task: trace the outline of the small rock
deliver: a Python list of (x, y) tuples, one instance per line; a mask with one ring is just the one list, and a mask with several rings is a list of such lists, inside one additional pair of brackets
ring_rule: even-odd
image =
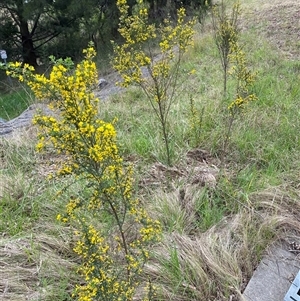
[(101, 88), (106, 87), (104, 86), (108, 85), (108, 82), (103, 78), (100, 78), (98, 82), (98, 87)]

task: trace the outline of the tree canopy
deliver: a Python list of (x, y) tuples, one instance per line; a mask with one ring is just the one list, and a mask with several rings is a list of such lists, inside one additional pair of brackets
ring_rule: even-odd
[[(0, 8), (1, 12), (0, 17), (1, 27), (0, 31), (1, 47), (8, 50), (12, 57), (16, 58), (22, 56), (23, 62), (35, 66), (37, 65), (37, 59), (41, 54), (41, 48), (46, 44), (51, 42), (55, 38), (68, 30), (76, 31), (79, 27), (79, 22), (80, 18), (84, 17), (86, 10), (84, 9), (89, 1), (77, 0), (0, 0)], [(95, 2), (92, 0), (89, 2)]]
[[(116, 0), (0, 0), (0, 49), (4, 49), (8, 52), (9, 60), (20, 60), (36, 67), (38, 58), (46, 58), (51, 54), (62, 57), (71, 56), (74, 60), (81, 53), (81, 49), (85, 47), (89, 41), (94, 41), (96, 48), (98, 43), (103, 43), (117, 38), (119, 34), (117, 33), (119, 13), (116, 4)], [(173, 1), (167, 0), (148, 0), (150, 17), (156, 20), (162, 19), (168, 14), (172, 15), (180, 5), (196, 9), (212, 1), (202, 0), (187, 0), (181, 1), (177, 0)], [(134, 0), (128, 0), (128, 5), (132, 8), (136, 1)]]

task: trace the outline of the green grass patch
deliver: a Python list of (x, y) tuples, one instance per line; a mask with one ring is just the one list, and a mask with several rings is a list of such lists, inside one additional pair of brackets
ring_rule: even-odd
[(33, 100), (31, 92), (30, 92), (25, 89), (13, 89), (10, 93), (5, 93), (1, 92), (0, 97), (0, 118), (4, 119), (5, 120), (9, 120), (14, 118), (21, 114), (23, 111), (27, 109), (29, 105), (33, 103)]

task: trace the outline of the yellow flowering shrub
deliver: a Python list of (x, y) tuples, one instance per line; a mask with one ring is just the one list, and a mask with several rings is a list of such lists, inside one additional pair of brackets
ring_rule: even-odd
[(214, 7), (212, 17), (213, 23), (215, 41), (219, 52), (224, 73), (224, 94), (226, 94), (227, 86), (227, 74), (231, 75), (236, 81), (236, 93), (235, 100), (230, 103), (229, 107), (228, 107), (232, 114), (242, 107), (250, 100), (256, 99), (255, 95), (250, 93), (249, 89), (252, 85), (255, 79), (255, 74), (251, 72), (247, 66), (245, 54), (238, 42), (239, 37), (238, 18), (241, 13), (241, 8), (238, 0), (232, 7), (230, 16), (226, 11), (225, 3), (222, 1), (219, 7)]
[(255, 80), (256, 74), (251, 71), (247, 66), (246, 57), (244, 52), (236, 39), (230, 43), (230, 49), (229, 60), (231, 64), (231, 68), (227, 71), (232, 77), (235, 81), (236, 85), (235, 86), (236, 88), (234, 100), (228, 105), (229, 115), (227, 131), (225, 137), (223, 147), (223, 154), (221, 158), (222, 163), (224, 160), (225, 152), (226, 152), (232, 129), (233, 124), (237, 117), (242, 111), (249, 102), (257, 99), (256, 95), (250, 91), (253, 84)]
[(231, 52), (231, 44), (237, 42), (239, 32), (238, 27), (238, 18), (241, 12), (240, 3), (238, 2), (234, 3), (230, 14), (226, 12), (226, 7), (223, 0), (222, 0), (219, 6), (215, 6), (212, 11), (212, 23), (214, 31), (214, 39), (219, 52), (221, 63), (223, 70), (223, 87), (224, 97), (226, 97), (227, 89), (227, 78), (230, 62), (229, 56)]
[[(134, 197), (133, 184), (133, 172), (132, 167), (125, 164), (118, 151), (116, 131), (113, 123), (105, 122), (97, 118), (99, 102), (93, 93), (97, 78), (96, 64), (92, 61), (96, 53), (92, 46), (84, 50), (85, 59), (75, 67), (69, 59), (64, 60), (52, 58), (54, 65), (48, 78), (42, 75), (34, 74), (32, 67), (16, 63), (8, 64), (7, 69), (8, 74), (25, 82), (30, 86), (38, 99), (46, 98), (51, 101), (50, 106), (54, 112), (53, 116), (36, 115), (33, 121), (39, 128), (39, 141), (37, 145), (37, 150), (42, 151), (46, 148), (51, 148), (53, 152), (64, 155), (65, 161), (57, 173), (57, 177), (72, 175), (83, 185), (84, 197), (79, 195), (71, 198), (66, 205), (65, 212), (57, 214), (57, 220), (71, 224), (77, 229), (75, 233), (76, 243), (73, 251), (82, 259), (78, 272), (84, 280), (76, 286), (73, 297), (80, 301), (110, 300), (133, 300), (137, 287), (141, 286), (141, 274), (145, 263), (149, 258), (149, 244), (159, 240), (161, 232), (161, 226), (159, 222), (151, 218), (139, 200)], [(105, 215), (110, 217), (109, 225), (99, 223)]]
[(251, 88), (255, 80), (256, 74), (254, 73), (247, 67), (246, 56), (242, 48), (239, 43), (238, 19), (241, 13), (240, 3), (238, 2), (234, 3), (230, 16), (227, 12), (223, 0), (222, 0), (219, 8), (214, 8), (212, 16), (215, 41), (220, 55), (223, 71), (224, 93), (225, 98), (227, 98), (227, 78), (229, 74), (235, 82), (235, 91), (234, 100), (228, 105), (229, 115), (227, 130), (223, 143), (223, 153), (221, 159), (222, 163), (223, 163), (234, 121), (238, 115), (249, 101), (256, 100), (257, 98), (255, 94), (251, 93)]
[(255, 81), (256, 73), (253, 72), (248, 68), (245, 54), (240, 45), (235, 41), (230, 44), (231, 50), (229, 57), (229, 59), (232, 65), (229, 71), (228, 71), (231, 76), (235, 79), (236, 83), (236, 93), (235, 100), (230, 103), (228, 107), (232, 114), (234, 114), (245, 106), (248, 102), (253, 100), (257, 100), (256, 95), (250, 92), (251, 87)]
[[(114, 44), (114, 57), (112, 61), (114, 67), (120, 74), (122, 78), (120, 85), (127, 87), (130, 85), (136, 85), (142, 88), (153, 110), (161, 125), (161, 130), (166, 149), (167, 164), (171, 164), (169, 139), (170, 134), (168, 124), (168, 117), (174, 98), (178, 77), (179, 69), (183, 54), (187, 51), (188, 46), (192, 45), (194, 32), (193, 27), (196, 21), (192, 20), (185, 22), (185, 8), (180, 8), (177, 13), (177, 21), (175, 25), (167, 18), (164, 23), (157, 27), (153, 24), (149, 24), (148, 19), (148, 11), (146, 5), (142, 0), (138, 1), (131, 16), (128, 11), (129, 7), (126, 0), (118, 0), (117, 3), (120, 13), (119, 31), (124, 40), (123, 45)], [(154, 57), (152, 49), (155, 42), (160, 52), (159, 58)]]

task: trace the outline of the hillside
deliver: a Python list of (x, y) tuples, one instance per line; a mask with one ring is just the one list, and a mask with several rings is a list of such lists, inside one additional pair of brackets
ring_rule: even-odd
[[(183, 58), (178, 80), (175, 100), (170, 110), (170, 142), (172, 165), (167, 165), (164, 146), (159, 133), (158, 122), (143, 92), (137, 88), (121, 89), (114, 84), (120, 80), (116, 72), (106, 75), (107, 85), (95, 92), (99, 99), (99, 117), (107, 122), (119, 118), (115, 125), (120, 152), (126, 164), (134, 166), (134, 193), (151, 217), (160, 221), (163, 231), (161, 241), (151, 246), (151, 256), (141, 277), (149, 280), (158, 288), (156, 300), (210, 300), (227, 301), (244, 300), (243, 292), (268, 247), (278, 242), (287, 250), (291, 250), (291, 242), (300, 243), (300, 142), (299, 138), (300, 126), (299, 104), (300, 94), (300, 5), (298, 0), (274, 1), (241, 0), (242, 12), (238, 22), (241, 29), (240, 39), (249, 69), (257, 74), (251, 91), (257, 96), (231, 123), (228, 107), (234, 98), (235, 82), (229, 77), (227, 97), (223, 98), (223, 80), (221, 63), (214, 39), (210, 14), (202, 25), (196, 24), (195, 44)], [(32, 115), (27, 113), (4, 124), (0, 122), (0, 132), (14, 126), (15, 120), (27, 121), (20, 127), (0, 136), (0, 300), (17, 301), (55, 300), (60, 301), (72, 300), (72, 293), (76, 285), (83, 282), (76, 272), (81, 261), (74, 252), (76, 237), (73, 225), (61, 223), (57, 218), (65, 209), (68, 199), (78, 195), (84, 198), (89, 188), (71, 177), (49, 179), (49, 175), (57, 170), (68, 157), (51, 152), (36, 153), (37, 128), (29, 122)], [(110, 228), (110, 219), (103, 214), (103, 219), (97, 223)], [(139, 291), (134, 300), (142, 300)], [(43, 103), (31, 107), (46, 107)]]

